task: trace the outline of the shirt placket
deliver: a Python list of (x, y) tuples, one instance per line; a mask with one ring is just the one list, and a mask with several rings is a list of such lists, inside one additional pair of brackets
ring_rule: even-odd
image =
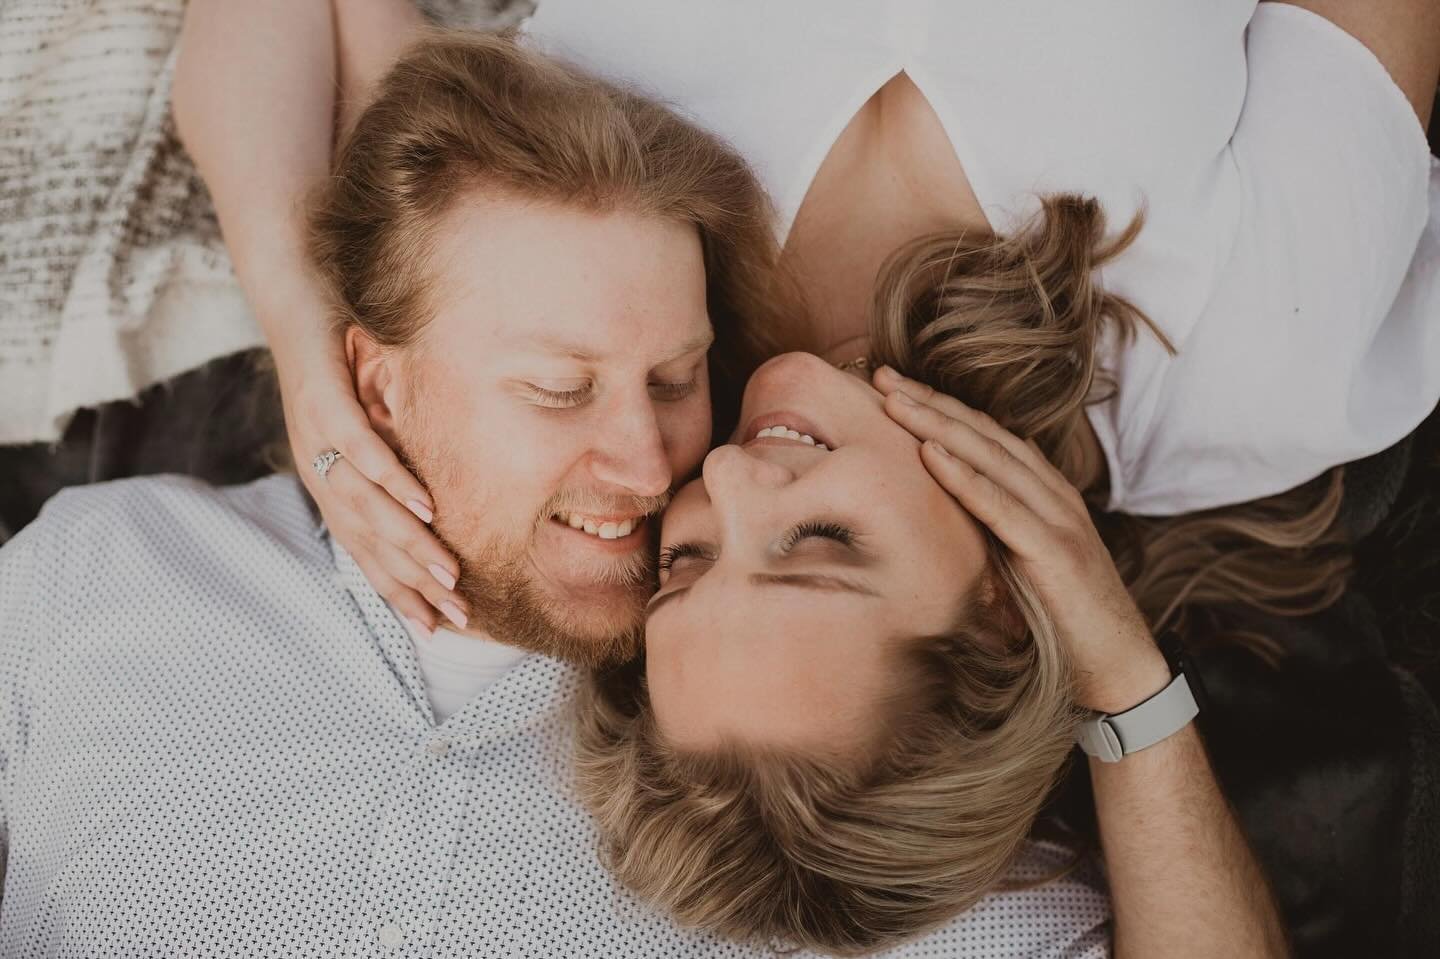
[(356, 918), (352, 954), (390, 959), (426, 955), (442, 918), (470, 796), (474, 745), (433, 729), (413, 742), (387, 799), (377, 843), (372, 850), (367, 882)]
[[(436, 943), (452, 894), (463, 826), (476, 815), (478, 765), (495, 739), (526, 729), (547, 717), (555, 681), (547, 675), (560, 667), (542, 657), (532, 657), (516, 666), (481, 695), (437, 727), (410, 636), (378, 594), (371, 590), (351, 558), (336, 546), (337, 569), (352, 594), (370, 630), (378, 653), (372, 674), (384, 691), (377, 690), (378, 701), (397, 711), (401, 726), (414, 732), (403, 755), (390, 757), (394, 778), (384, 800), (366, 870), (366, 878), (353, 915), (349, 954), (382, 959), (428, 956)], [(506, 704), (493, 699), (508, 688), (512, 699)]]
[(392, 757), (393, 778), (380, 813), (376, 842), (370, 851), (366, 881), (355, 911), (349, 954), (397, 959), (426, 954), (440, 921), (470, 794), (471, 763), (466, 761), (474, 745), (436, 727), (409, 635), (379, 597), (370, 590), (350, 557), (337, 548), (337, 567), (367, 623), (388, 677), (380, 684), (389, 690), (380, 700), (400, 708), (413, 735), (401, 756)]

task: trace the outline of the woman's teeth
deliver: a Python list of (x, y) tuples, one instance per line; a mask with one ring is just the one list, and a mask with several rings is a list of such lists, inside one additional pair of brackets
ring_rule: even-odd
[(622, 521), (601, 521), (576, 513), (561, 512), (556, 514), (554, 518), (572, 528), (603, 539), (617, 539), (627, 536), (643, 521), (643, 517), (628, 518)]
[(778, 425), (760, 430), (754, 438), (773, 437), (786, 438), (814, 446), (824, 451), (830, 449), (823, 443), (817, 442), (813, 437), (807, 434), (802, 434), (783, 425)]

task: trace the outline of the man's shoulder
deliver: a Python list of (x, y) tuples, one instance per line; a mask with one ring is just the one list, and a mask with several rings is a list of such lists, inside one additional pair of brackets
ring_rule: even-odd
[(233, 487), (217, 487), (194, 477), (163, 473), (152, 477), (133, 477), (60, 490), (44, 506), (35, 521), (48, 537), (72, 533), (92, 533), (110, 528), (116, 531), (140, 531), (155, 527), (173, 528), (177, 520), (201, 520), (212, 515), (231, 515), (240, 520), (313, 536), (319, 527), (295, 475), (277, 474)]
[(1004, 878), (1004, 885), (987, 894), (975, 906), (924, 936), (882, 954), (889, 959), (916, 959), (939, 955), (1051, 957), (1055, 959), (1107, 959), (1110, 955), (1110, 905), (1105, 883), (1093, 859), (1086, 854), (1077, 861), (1072, 848), (1045, 840), (1029, 840), (1022, 846)]
[(46, 503), (39, 516), (22, 534), (41, 550), (66, 555), (71, 563), (86, 556), (107, 561), (142, 558), (133, 551), (153, 548), (169, 552), (197, 542), (217, 547), (251, 535), (264, 536), (290, 552), (324, 554), (317, 517), (296, 476), (278, 473), (243, 485), (217, 487), (190, 476), (162, 475), (131, 478), (65, 489)]

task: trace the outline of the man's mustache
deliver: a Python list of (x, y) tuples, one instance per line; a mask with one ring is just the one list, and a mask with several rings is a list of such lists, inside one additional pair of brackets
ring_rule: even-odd
[(542, 509), (536, 519), (537, 526), (559, 513), (574, 513), (603, 516), (608, 515), (639, 516), (647, 517), (661, 513), (669, 504), (675, 493), (672, 489), (656, 496), (612, 495), (586, 491), (565, 490), (553, 496)]

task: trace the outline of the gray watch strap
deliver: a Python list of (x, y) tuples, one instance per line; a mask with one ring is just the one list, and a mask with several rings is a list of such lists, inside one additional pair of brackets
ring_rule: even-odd
[(1157, 743), (1179, 731), (1199, 714), (1198, 706), (1184, 673), (1175, 676), (1167, 687), (1139, 705), (1117, 715), (1097, 715), (1081, 724), (1077, 737), (1078, 744), (1085, 753), (1106, 762), (1114, 762)]

